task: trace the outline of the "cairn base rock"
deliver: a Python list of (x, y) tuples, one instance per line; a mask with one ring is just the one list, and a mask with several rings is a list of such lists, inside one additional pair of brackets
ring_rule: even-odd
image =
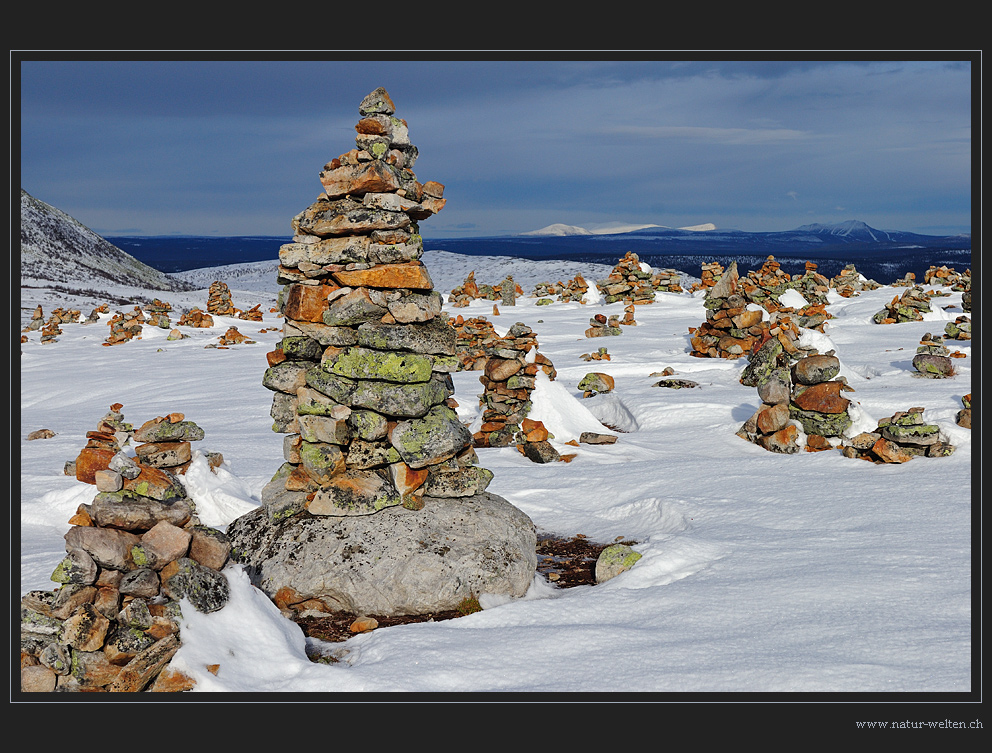
[(455, 499), (424, 496), (424, 509), (415, 511), (393, 506), (372, 515), (337, 517), (303, 514), (273, 523), (262, 507), (233, 520), (226, 532), (232, 543), (232, 559), (244, 565), (252, 583), (278, 603), (290, 606), (317, 599), (328, 611), (387, 616), (423, 614), (456, 608), (464, 599), (486, 593), (520, 598), (527, 592), (536, 572), (536, 529), (529, 517), (500, 496), (484, 492)]

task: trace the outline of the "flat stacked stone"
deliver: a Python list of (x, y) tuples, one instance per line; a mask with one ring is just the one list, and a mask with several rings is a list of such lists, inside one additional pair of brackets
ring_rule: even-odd
[(901, 296), (897, 295), (881, 310), (873, 315), (873, 321), (877, 324), (889, 324), (923, 320), (923, 313), (931, 312), (930, 299), (921, 286), (913, 286), (904, 292)]
[(207, 313), (216, 316), (236, 316), (236, 311), (233, 304), (230, 290), (227, 284), (221, 281), (213, 281), (208, 289)]
[(263, 313), (261, 310), (261, 304), (257, 304), (244, 311), (237, 310), (237, 318), (248, 321), (260, 322), (263, 321)]
[(116, 403), (88, 437), (90, 441), (73, 465), (78, 480), (96, 485), (97, 493), (90, 504), (81, 504), (69, 522), (71, 527), (65, 536), (67, 554), (50, 578), (60, 586), (52, 591), (31, 591), (21, 599), (21, 649), (22, 689), (28, 691), (132, 692), (189, 690), (193, 682), (167, 666), (180, 645), (180, 600), (186, 597), (199, 612), (214, 612), (229, 601), (229, 585), (221, 571), (229, 557), (230, 543), (222, 532), (200, 524), (184, 487), (167, 463), (157, 467), (151, 464), (175, 459), (162, 452), (145, 452), (129, 458), (121, 448), (132, 432), (136, 437), (165, 437), (161, 424), (167, 423), (174, 435), (177, 424), (186, 429), (188, 422), (155, 419), (133, 432)]
[(725, 272), (725, 268), (718, 262), (701, 263), (701, 274), (699, 282), (693, 283), (690, 288), (691, 293), (700, 290), (705, 290), (717, 284)]
[(652, 273), (642, 265), (637, 254), (633, 252), (627, 252), (617, 263), (606, 278), (597, 281), (596, 285), (603, 296), (606, 303), (611, 303), (623, 300), (629, 300), (636, 305), (653, 303), (655, 298), (655, 288), (652, 282)]
[(862, 291), (878, 289), (881, 285), (873, 280), (866, 278), (858, 272), (854, 264), (848, 264), (835, 277), (830, 280), (830, 287), (843, 297), (847, 298), (859, 295)]
[(763, 325), (763, 313), (761, 309), (753, 306), (749, 307), (749, 302), (740, 283), (736, 262), (733, 262), (716, 284), (708, 287), (704, 303), (707, 318), (699, 327), (689, 328), (691, 346), (690, 355), (697, 357), (716, 357), (734, 359), (745, 356), (767, 336), (767, 327)]
[(182, 314), (178, 323), (179, 326), (185, 326), (195, 328), (209, 328), (214, 326), (213, 316), (195, 306)]
[(939, 336), (935, 337), (930, 333), (925, 333), (913, 359), (912, 364), (917, 373), (913, 376), (938, 379), (951, 377), (955, 374), (949, 350), (944, 344), (943, 338)]
[(584, 334), (588, 338), (610, 336), (617, 336), (622, 334), (619, 315), (613, 315), (607, 316), (603, 314), (597, 314), (589, 319), (590, 326), (586, 329)]
[(892, 283), (892, 287), (913, 287), (917, 286), (915, 273), (911, 272), (907, 272), (903, 277), (898, 279)]
[(505, 337), (496, 339), (487, 350), (487, 357), (480, 380), (485, 391), (479, 396), (482, 413), (482, 426), (472, 437), (475, 447), (502, 447), (527, 441), (521, 427), (532, 406), (531, 395), (535, 386), (537, 373), (542, 370), (552, 381), (557, 374), (549, 359), (538, 352), (538, 342), (532, 329), (519, 322), (512, 326)]
[(947, 442), (937, 425), (925, 423), (922, 414), (925, 408), (915, 407), (904, 411), (896, 412), (893, 416), (881, 419), (875, 431), (861, 433), (843, 444), (842, 451), (845, 457), (864, 459), (877, 463), (904, 463), (916, 456), (937, 457), (951, 455), (956, 449)]
[[(204, 439), (204, 430), (191, 421), (187, 421), (182, 413), (171, 413), (163, 417), (157, 417), (146, 422), (134, 431), (131, 438), (135, 443), (135, 453), (140, 464), (165, 470), (175, 475), (184, 475), (192, 460), (192, 442)], [(209, 463), (213, 466), (218, 465), (221, 459), (214, 453), (206, 453), (216, 457)]]
[(972, 323), (969, 316), (959, 316), (952, 322), (948, 322), (945, 326), (944, 337), (957, 340), (972, 340)]
[(133, 310), (129, 312), (118, 311), (108, 322), (110, 333), (102, 345), (109, 346), (125, 343), (140, 336), (145, 320), (145, 315), (139, 306), (135, 306)]

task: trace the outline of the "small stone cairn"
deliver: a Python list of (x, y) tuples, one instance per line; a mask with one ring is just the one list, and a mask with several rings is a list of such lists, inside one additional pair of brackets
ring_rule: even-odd
[(971, 318), (967, 315), (958, 317), (952, 322), (948, 322), (945, 326), (944, 335), (945, 339), (962, 340), (972, 340), (972, 325)]
[(853, 422), (849, 412), (850, 401), (840, 392), (852, 391), (843, 377), (838, 378), (840, 362), (831, 350), (824, 354), (814, 353), (798, 359), (789, 367), (781, 359), (757, 385), (761, 408), (737, 431), (738, 435), (770, 451), (791, 454), (800, 451), (798, 423), (806, 437), (805, 450), (819, 451), (831, 448), (830, 438), (840, 438)]
[(476, 467), (471, 435), (451, 408), (453, 389), (450, 373), (459, 369), (455, 331), (441, 311), (441, 300), (422, 261), (422, 243), (417, 223), (444, 207), (441, 184), (418, 182), (411, 170), (417, 154), (384, 89), (371, 93), (361, 105), (355, 149), (327, 163), (320, 177), (326, 193), (294, 219), (294, 239), (280, 248), (280, 280), (287, 285), (280, 299), (285, 319), (280, 347), (269, 354), (263, 385), (273, 391), (273, 430), (285, 434), (283, 464), (262, 492), (262, 502), (272, 520), (297, 514), (339, 516), (366, 515), (396, 504), (420, 510), (422, 496), (455, 488), (483, 491), (493, 474)]
[(915, 273), (911, 272), (907, 272), (903, 277), (896, 280), (892, 283), (892, 287), (916, 287), (917, 285)]
[(559, 281), (555, 283), (545, 282), (537, 283), (533, 292), (530, 297), (539, 298), (535, 305), (547, 305), (552, 303), (555, 296), (561, 302), (574, 302), (585, 303), (584, 298), (590, 286), (581, 274), (576, 274), (576, 276), (566, 282)]
[(60, 586), (52, 591), (32, 591), (21, 598), (21, 689), (28, 692), (168, 692), (192, 689), (192, 680), (167, 666), (180, 645), (180, 600), (186, 597), (197, 611), (213, 613), (229, 601), (229, 584), (221, 571), (229, 558), (230, 544), (224, 533), (198, 523), (193, 502), (174, 473), (177, 457), (174, 451), (177, 432), (188, 437), (191, 423), (175, 419), (180, 413), (149, 421), (132, 434), (138, 441), (166, 436), (170, 439), (138, 446), (139, 453), (132, 459), (119, 449), (132, 431), (116, 403), (88, 437), (90, 441), (73, 464), (78, 480), (96, 485), (97, 493), (92, 502), (78, 507), (65, 537), (67, 554), (50, 578)]
[(42, 306), (38, 305), (34, 311), (31, 319), (26, 327), (21, 331), (24, 332), (39, 331), (44, 327), (45, 323), (44, 314)]
[(102, 345), (109, 346), (121, 344), (140, 337), (145, 320), (144, 312), (136, 305), (131, 312), (116, 312), (108, 322), (110, 333)]
[(496, 285), (480, 284), (475, 281), (475, 271), (471, 271), (462, 285), (453, 289), (449, 295), (449, 303), (454, 307), (465, 307), (474, 300), (479, 299), (494, 301), (506, 306), (514, 306), (516, 298), (524, 295), (521, 287), (513, 281), (512, 275), (508, 275), (502, 282)]
[(178, 325), (194, 328), (209, 328), (214, 326), (214, 321), (212, 316), (199, 308), (194, 306), (194, 307), (183, 313), (180, 318)]
[(609, 336), (618, 336), (622, 334), (619, 315), (612, 315), (596, 314), (588, 320), (590, 325), (585, 331), (585, 336), (589, 338)]
[(954, 268), (949, 268), (945, 265), (938, 267), (932, 265), (924, 273), (924, 285), (949, 286), (954, 290), (964, 290), (970, 283), (971, 272), (970, 269), (963, 273), (958, 273)]
[(922, 287), (913, 285), (900, 296), (896, 295), (888, 305), (873, 316), (873, 321), (877, 324), (889, 324), (923, 320), (923, 313), (931, 312), (930, 298), (925, 292)]
[(939, 336), (935, 337), (929, 333), (925, 333), (913, 359), (912, 364), (917, 373), (913, 376), (937, 379), (948, 378), (955, 374), (949, 349), (945, 346), (943, 338)]
[(171, 327), (171, 321), (169, 315), (172, 310), (171, 304), (162, 301), (156, 297), (151, 304), (145, 306), (144, 312), (147, 316), (146, 325), (167, 329)]
[(961, 400), (963, 405), (962, 409), (957, 412), (955, 419), (956, 424), (964, 428), (971, 429), (971, 410), (972, 396), (970, 392), (966, 395), (962, 396)]
[(233, 304), (230, 290), (228, 285), (221, 281), (213, 281), (208, 289), (207, 313), (216, 316), (227, 316), (232, 317), (236, 316), (237, 312)]
[(875, 281), (866, 278), (858, 272), (854, 264), (848, 264), (835, 277), (830, 280), (830, 287), (843, 297), (848, 298), (856, 296), (866, 290), (875, 290), (882, 286)]
[(458, 360), (458, 370), (470, 371), (483, 369), (488, 358), (488, 354), (494, 343), (500, 339), (491, 323), (483, 316), (467, 319), (459, 315), (451, 321), (456, 333), (456, 353)]
[(664, 269), (652, 274), (650, 278), (652, 287), (658, 292), (681, 293), (685, 292), (682, 286), (682, 277), (678, 270), (674, 269)]
[(655, 301), (655, 288), (652, 282), (652, 271), (644, 269), (637, 254), (633, 252), (628, 252), (618, 262), (607, 277), (596, 282), (596, 286), (602, 294), (606, 303), (628, 300), (635, 305), (649, 304)]
[(690, 292), (695, 292), (701, 290), (705, 290), (714, 286), (725, 273), (725, 268), (718, 262), (715, 261), (701, 264), (701, 276), (699, 282), (693, 283), (690, 288)]
[(691, 355), (697, 357), (717, 357), (734, 359), (746, 356), (767, 334), (767, 327), (763, 326), (763, 314), (761, 309), (748, 307), (749, 302), (740, 283), (736, 262), (734, 261), (715, 285), (708, 287), (704, 304), (706, 311), (706, 321), (697, 328), (690, 328)]
[(863, 459), (878, 463), (902, 463), (919, 456), (934, 457), (949, 456), (956, 448), (947, 441), (936, 424), (926, 424), (922, 416), (924, 408), (914, 407), (880, 420), (875, 431), (861, 433), (842, 445), (842, 452), (845, 457)]
[[(547, 441), (547, 433), (539, 437), (539, 427), (532, 421), (527, 431), (522, 427), (532, 406), (531, 395), (535, 386), (537, 373), (542, 370), (552, 381), (557, 375), (550, 360), (538, 352), (538, 341), (532, 329), (519, 322), (512, 326), (505, 337), (496, 339), (487, 350), (487, 357), (480, 380), (485, 390), (479, 397), (483, 411), (481, 428), (473, 436), (474, 447), (500, 447), (515, 444), (523, 448), (524, 454), (537, 462), (546, 462), (553, 449)], [(534, 447), (526, 446), (541, 442), (545, 443)]]

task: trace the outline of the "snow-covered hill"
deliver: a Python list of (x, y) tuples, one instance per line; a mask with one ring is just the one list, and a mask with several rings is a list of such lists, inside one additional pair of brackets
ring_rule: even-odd
[(192, 289), (186, 282), (169, 276), (135, 259), (65, 213), (21, 190), (21, 234), (20, 257), (22, 319), (38, 305), (79, 307), (107, 302), (124, 303), (130, 300), (151, 300), (148, 294), (157, 291), (179, 292)]
[[(619, 234), (654, 228), (665, 230), (671, 230), (672, 228), (655, 224), (638, 224), (611, 222), (589, 228), (561, 223), (554, 223), (538, 230), (526, 232), (519, 234), (525, 236), (573, 236)], [(676, 228), (685, 231), (704, 231), (715, 230), (716, 226), (710, 222), (696, 225)]]

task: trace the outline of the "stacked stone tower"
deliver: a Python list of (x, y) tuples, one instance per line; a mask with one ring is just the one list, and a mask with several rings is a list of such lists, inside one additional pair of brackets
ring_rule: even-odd
[[(455, 415), (450, 373), (458, 369), (455, 331), (441, 311), (442, 300), (420, 258), (423, 249), (417, 222), (444, 208), (443, 186), (437, 182), (420, 183), (412, 171), (418, 152), (409, 140), (406, 122), (396, 117), (388, 93), (380, 87), (361, 102), (355, 148), (328, 163), (319, 176), (325, 193), (293, 219), (294, 240), (280, 248), (281, 310), (285, 318), (281, 345), (271, 353), (263, 384), (275, 392), (272, 409), (275, 431), (285, 434), (284, 463), (262, 492), (262, 501), (272, 519), (304, 511), (314, 515), (366, 515), (396, 505), (419, 510), (425, 490), (478, 489), (492, 477), (472, 467), (476, 461), (471, 434)], [(460, 475), (472, 483), (459, 484)]]

